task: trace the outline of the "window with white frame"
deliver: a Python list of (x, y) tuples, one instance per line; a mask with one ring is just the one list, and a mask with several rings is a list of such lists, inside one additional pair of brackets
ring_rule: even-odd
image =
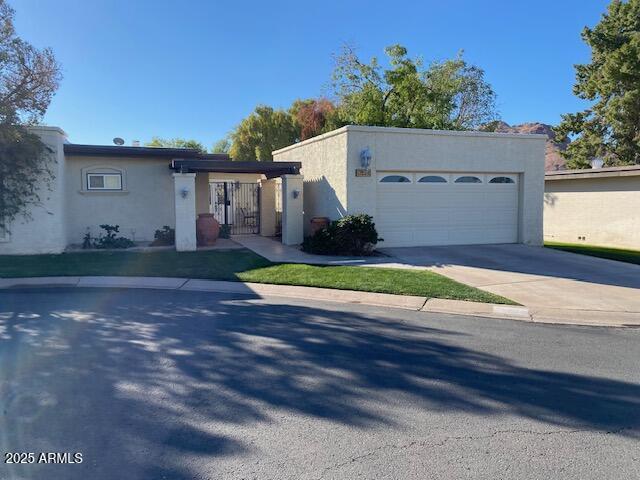
[(122, 190), (122, 173), (87, 173), (86, 184), (87, 190), (107, 190), (111, 191), (116, 190)]

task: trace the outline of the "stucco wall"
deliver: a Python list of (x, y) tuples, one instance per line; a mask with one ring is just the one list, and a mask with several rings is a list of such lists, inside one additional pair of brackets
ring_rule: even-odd
[[(80, 244), (89, 227), (92, 237), (101, 234), (100, 224), (120, 225), (120, 234), (136, 241), (153, 241), (155, 231), (165, 225), (175, 228), (175, 207), (173, 195), (173, 180), (167, 159), (135, 158), (83, 157), (72, 156), (66, 158), (66, 195), (68, 235), (68, 244)], [(108, 192), (86, 191), (85, 185), (86, 179), (83, 173), (93, 167), (119, 169), (123, 170), (123, 183), (124, 191)]]
[(346, 177), (347, 137), (345, 129), (340, 129), (280, 150), (273, 152), (274, 161), (297, 161), (302, 163), (301, 173), (304, 177), (304, 227), (305, 235), (309, 232), (311, 218), (320, 216), (332, 219), (338, 219), (345, 215), (347, 210), (347, 184)]
[(43, 142), (53, 150), (52, 158), (56, 161), (52, 166), (55, 177), (49, 190), (42, 183), (39, 192), (42, 202), (29, 208), (30, 217), (20, 216), (8, 226), (9, 233), (0, 236), (0, 254), (18, 254), (59, 253), (63, 251), (67, 243), (66, 218), (68, 218), (64, 206), (64, 200), (65, 162), (63, 148), (66, 138), (65, 132), (56, 127), (31, 127), (30, 130), (40, 136)]
[[(544, 162), (545, 136), (467, 132), (443, 132), (427, 130), (354, 126), (347, 126), (335, 131), (274, 152), (274, 161), (300, 161), (305, 179), (305, 231), (308, 231), (309, 219), (314, 216), (326, 216), (335, 219), (346, 214), (367, 213), (376, 218), (377, 171), (406, 171), (500, 173), (518, 174), (520, 180), (519, 221), (519, 242), (541, 246), (543, 237), (542, 210), (544, 187)], [(368, 146), (372, 156), (370, 177), (355, 177), (355, 170), (360, 167), (360, 152)]]
[[(584, 179), (572, 179), (547, 181), (545, 185), (544, 214), (544, 240), (639, 249), (640, 251), (640, 176), (627, 176)], [(583, 241), (577, 237), (585, 237)]]

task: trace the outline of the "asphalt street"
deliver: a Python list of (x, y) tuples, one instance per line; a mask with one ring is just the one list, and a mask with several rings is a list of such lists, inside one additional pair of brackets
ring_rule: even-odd
[[(177, 291), (51, 288), (0, 291), (0, 479), (511, 479), (640, 479), (640, 329), (577, 327), (432, 314), (404, 310), (236, 295)], [(57, 460), (68, 460), (81, 452), (82, 463), (5, 464), (6, 453), (60, 453)]]

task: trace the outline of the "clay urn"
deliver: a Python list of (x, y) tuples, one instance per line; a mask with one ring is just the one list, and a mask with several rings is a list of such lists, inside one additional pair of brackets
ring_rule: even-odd
[(316, 232), (328, 227), (329, 223), (330, 223), (330, 219), (326, 217), (313, 217), (310, 221), (311, 225), (310, 230), (311, 235), (313, 236)]
[(219, 235), (220, 226), (214, 215), (215, 214), (205, 213), (203, 214), (199, 214), (196, 223), (197, 244), (200, 246), (209, 246), (214, 245)]

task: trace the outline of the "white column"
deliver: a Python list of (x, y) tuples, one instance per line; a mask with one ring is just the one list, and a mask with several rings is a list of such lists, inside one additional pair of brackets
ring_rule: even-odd
[(276, 179), (261, 180), (260, 199), (260, 236), (274, 237), (276, 233)]
[(174, 183), (175, 217), (175, 245), (177, 251), (195, 251), (197, 247), (196, 232), (196, 204), (195, 173), (173, 173)]
[(302, 243), (303, 239), (303, 227), (304, 223), (303, 216), (303, 175), (284, 175), (282, 178), (282, 201), (283, 205), (282, 220), (282, 243), (286, 245), (297, 245)]

